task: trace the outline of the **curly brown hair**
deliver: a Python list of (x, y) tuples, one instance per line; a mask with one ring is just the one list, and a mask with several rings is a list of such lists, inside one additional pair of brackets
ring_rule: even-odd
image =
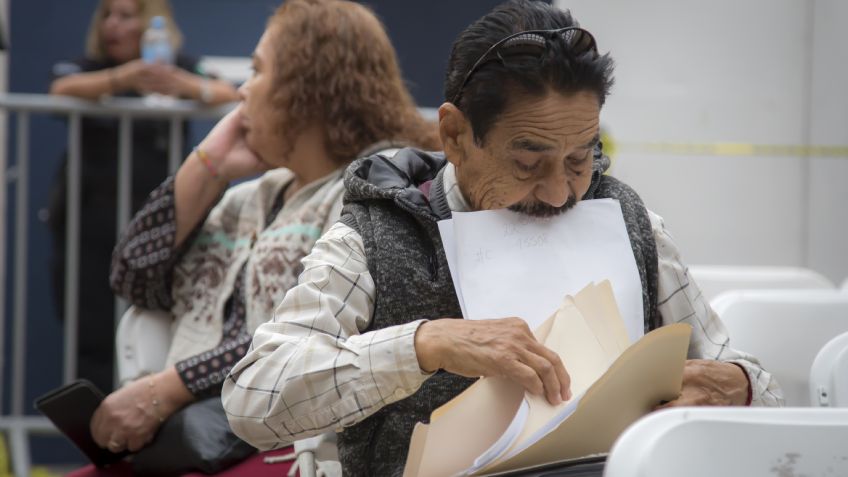
[(382, 24), (371, 10), (362, 5), (347, 0), (289, 0), (280, 6), (268, 22), (268, 31), (276, 59), (272, 75), (276, 90), (271, 99), (276, 110), (281, 112), (280, 129), (286, 136), (288, 145), (309, 124), (321, 124), (325, 131), (325, 147), (334, 159), (342, 163), (350, 161), (369, 146), (381, 141), (392, 141), (432, 150), (441, 148), (435, 124), (424, 120), (404, 84), (395, 52)]

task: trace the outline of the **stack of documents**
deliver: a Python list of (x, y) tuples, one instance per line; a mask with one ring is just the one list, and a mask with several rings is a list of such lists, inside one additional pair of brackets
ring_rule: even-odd
[(502, 378), (483, 378), (454, 399), (433, 412), (429, 424), (418, 423), (413, 433), (404, 476), (425, 476), (474, 475), (522, 468), (608, 452), (614, 441), (625, 428), (650, 411), (662, 401), (676, 398), (680, 390), (691, 330), (688, 324), (676, 324), (657, 329), (630, 345), (608, 281), (596, 285), (591, 284), (574, 296), (568, 296), (558, 310), (535, 331), (537, 339), (560, 355), (570, 375), (573, 398), (556, 406), (549, 404), (543, 397), (525, 393), (521, 386)]

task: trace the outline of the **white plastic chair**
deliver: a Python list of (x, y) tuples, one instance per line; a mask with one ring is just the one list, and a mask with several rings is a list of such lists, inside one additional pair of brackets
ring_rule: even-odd
[(829, 280), (820, 274), (812, 270), (794, 267), (738, 266), (718, 266), (694, 265), (689, 267), (689, 274), (699, 286), (703, 294), (708, 301), (713, 299), (724, 292), (732, 290), (759, 289), (834, 289), (835, 285)]
[(116, 334), (116, 361), (118, 377), (118, 381), (121, 386), (142, 376), (163, 370), (171, 343), (173, 318), (169, 312), (148, 310), (132, 306), (121, 317)]
[(783, 389), (787, 406), (810, 406), (809, 389), (809, 371), (816, 354), (830, 339), (848, 330), (848, 295), (835, 290), (750, 290), (725, 292), (710, 303), (726, 325), (730, 338), (730, 345), (735, 349), (747, 352), (759, 359), (764, 368), (775, 376)]
[(742, 476), (746, 477), (773, 476), (848, 476), (848, 461), (844, 444), (848, 441), (848, 409), (794, 408), (740, 408), (693, 407), (659, 411), (648, 415), (630, 426), (616, 441), (607, 460), (603, 477), (691, 477)]
[(310, 438), (294, 441), (294, 453), (296, 457), (296, 463), (289, 470), (288, 477), (294, 477), (295, 473), (300, 470), (300, 477), (342, 477), (341, 465), (339, 461), (337, 446), (337, 437), (334, 431)]
[(809, 388), (810, 392), (810, 399), (813, 406), (828, 407), (848, 407), (848, 333), (843, 333), (830, 341), (819, 351), (814, 360), (810, 372)]

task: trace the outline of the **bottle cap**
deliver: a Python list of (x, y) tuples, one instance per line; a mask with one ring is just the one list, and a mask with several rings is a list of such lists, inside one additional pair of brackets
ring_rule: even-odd
[(155, 28), (156, 29), (163, 29), (165, 26), (166, 21), (164, 17), (162, 16), (155, 16), (151, 18), (150, 23), (151, 27)]

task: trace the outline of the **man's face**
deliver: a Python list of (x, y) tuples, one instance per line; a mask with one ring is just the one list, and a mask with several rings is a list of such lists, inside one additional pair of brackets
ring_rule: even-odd
[(538, 97), (526, 96), (512, 101), (486, 136), (481, 146), (475, 143), (470, 124), (457, 109), (442, 114), (440, 122), (445, 138), (445, 114), (457, 114), (455, 140), (446, 142), (446, 157), (456, 166), (457, 178), (461, 191), (474, 210), (483, 210), (507, 208), (530, 215), (544, 217), (560, 214), (580, 200), (590, 186), (592, 174), (593, 149), (598, 140), (600, 105), (595, 93), (581, 92), (565, 96), (555, 91)]

